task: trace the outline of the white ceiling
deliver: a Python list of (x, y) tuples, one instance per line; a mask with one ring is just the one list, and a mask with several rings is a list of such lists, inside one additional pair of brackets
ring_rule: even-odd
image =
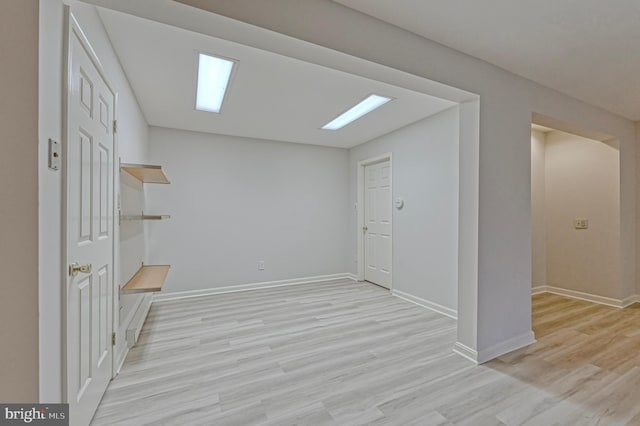
[(547, 0), (525, 1), (503, 0), (393, 0), (333, 0), (342, 4), (498, 66), (579, 99), (636, 121), (640, 120), (640, 0)]
[[(110, 10), (99, 9), (101, 17), (116, 52), (143, 111), (150, 125), (205, 132), (283, 141), (349, 148), (419, 120), (455, 105), (449, 101), (268, 52), (190, 31)], [(197, 74), (197, 51), (235, 59), (237, 64), (220, 114), (195, 111), (195, 81)], [(391, 102), (338, 131), (320, 130), (322, 126), (372, 93), (394, 98)]]

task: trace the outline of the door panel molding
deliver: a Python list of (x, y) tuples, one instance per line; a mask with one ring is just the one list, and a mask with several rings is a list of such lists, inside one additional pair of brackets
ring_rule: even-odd
[[(358, 161), (357, 166), (357, 267), (357, 277), (358, 281), (365, 281), (365, 254), (367, 241), (363, 228), (365, 225), (365, 200), (366, 184), (365, 167), (388, 161), (389, 163), (389, 183), (391, 192), (389, 200), (393, 201), (393, 166), (392, 153), (388, 152), (383, 154)], [(391, 246), (390, 250), (391, 262), (391, 281), (389, 287), (390, 291), (393, 287), (393, 228), (393, 209), (389, 216), (391, 231)]]
[[(69, 403), (72, 416), (74, 411), (78, 414), (72, 424), (89, 419), (100, 400), (107, 383), (114, 375), (114, 348), (111, 343), (111, 334), (114, 329), (118, 307), (116, 288), (117, 282), (116, 211), (117, 142), (115, 133), (102, 122), (116, 119), (117, 93), (105, 73), (99, 60), (69, 7), (65, 5), (64, 40), (64, 60), (62, 140), (63, 155), (62, 180), (62, 324), (62, 400)], [(73, 261), (93, 266), (70, 275), (68, 267)]]

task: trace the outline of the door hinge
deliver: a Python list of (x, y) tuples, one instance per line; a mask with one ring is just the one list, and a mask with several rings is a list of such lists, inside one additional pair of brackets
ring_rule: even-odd
[(114, 331), (112, 334), (112, 346), (115, 346), (116, 344), (116, 334)]
[(113, 123), (113, 132), (116, 133), (117, 133), (117, 120), (114, 120)]

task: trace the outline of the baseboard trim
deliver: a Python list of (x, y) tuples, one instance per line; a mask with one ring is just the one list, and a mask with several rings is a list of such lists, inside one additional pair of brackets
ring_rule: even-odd
[(135, 315), (145, 298), (145, 292), (129, 296), (137, 298), (131, 307), (127, 315), (120, 323), (117, 330), (113, 330), (117, 332), (117, 343), (115, 347), (118, 356), (116, 363), (117, 365), (116, 374), (118, 374), (124, 363), (130, 347), (127, 342), (126, 335), (127, 337), (127, 332), (134, 320)]
[(478, 364), (482, 364), (505, 354), (529, 345), (536, 343), (535, 335), (533, 331), (529, 331), (521, 335), (516, 336), (491, 347), (478, 352), (477, 360)]
[(624, 308), (634, 303), (640, 302), (640, 295), (634, 295), (627, 297), (624, 299), (617, 299), (571, 290), (550, 286), (538, 286), (532, 288), (532, 295), (544, 293), (550, 293), (562, 296), (585, 301), (618, 308)]
[(469, 360), (478, 365), (478, 354), (476, 350), (472, 349), (465, 345), (459, 342), (456, 342), (453, 348), (453, 352)]
[(196, 290), (167, 293), (157, 293), (153, 295), (153, 303), (189, 298), (207, 296), (221, 294), (247, 291), (272, 288), (308, 284), (320, 283), (343, 280), (351, 280), (356, 281), (350, 273), (340, 273), (338, 274), (322, 275), (295, 279), (245, 284)]
[(130, 348), (134, 346), (137, 341), (151, 306), (153, 300), (151, 294), (146, 294), (143, 298), (136, 311), (126, 331), (126, 339), (127, 347)]
[(542, 286), (538, 286), (532, 287), (531, 292), (532, 295), (541, 294), (547, 292), (547, 286), (543, 285)]
[(457, 320), (457, 311), (455, 310), (427, 300), (396, 289), (392, 289), (391, 294), (404, 300), (412, 303), (435, 312)]
[(350, 273), (348, 273), (344, 275), (348, 276), (346, 277), (354, 281), (358, 281), (358, 276), (356, 274)]
[(459, 342), (456, 342), (453, 348), (453, 352), (479, 365), (492, 360), (500, 356), (530, 345), (536, 343), (536, 339), (532, 330), (521, 335), (512, 338), (486, 349), (479, 351), (479, 352)]
[(635, 303), (640, 303), (640, 295), (633, 295), (621, 300), (624, 308), (631, 305)]
[(130, 349), (127, 344), (122, 344), (123, 348), (118, 354), (118, 358), (116, 371), (114, 377), (119, 374), (123, 366)]

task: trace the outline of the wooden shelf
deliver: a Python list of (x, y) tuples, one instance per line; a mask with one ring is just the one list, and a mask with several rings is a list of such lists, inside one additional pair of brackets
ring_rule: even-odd
[(170, 183), (161, 166), (155, 165), (150, 165), (126, 163), (122, 163), (120, 168), (144, 183), (166, 184)]
[(170, 268), (170, 265), (143, 265), (121, 290), (122, 293), (132, 293), (157, 292), (161, 290)]
[(166, 220), (171, 218), (171, 216), (169, 215), (154, 215), (143, 214), (139, 215), (123, 215), (119, 218), (124, 221), (146, 220)]

